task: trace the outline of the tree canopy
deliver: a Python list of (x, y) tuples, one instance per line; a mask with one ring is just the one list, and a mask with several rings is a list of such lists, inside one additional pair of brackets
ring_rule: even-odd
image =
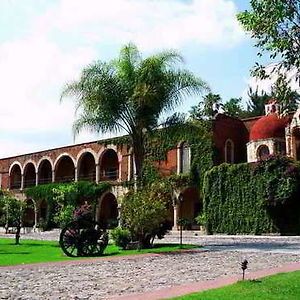
[[(278, 63), (276, 63), (273, 72), (278, 71), (283, 68), (286, 72), (292, 69), (296, 69), (296, 79), (300, 80), (300, 0), (251, 0), (250, 2), (252, 10), (248, 11), (245, 11), (238, 14), (237, 18), (246, 31), (250, 32), (252, 37), (257, 40), (256, 45), (261, 51), (257, 54), (261, 57), (263, 52), (268, 52), (271, 59), (278, 59)], [(267, 75), (263, 66), (257, 63), (254, 69), (254, 74), (259, 76), (264, 79)]]
[(182, 56), (175, 51), (168, 50), (143, 58), (136, 46), (132, 44), (128, 44), (121, 49), (119, 57), (109, 62), (97, 61), (84, 68), (78, 81), (69, 82), (63, 90), (62, 97), (69, 96), (74, 96), (76, 100), (76, 106), (79, 113), (73, 127), (75, 134), (85, 128), (102, 133), (111, 132), (115, 133), (123, 132), (128, 133), (133, 150), (136, 175), (140, 177), (145, 154), (144, 144), (145, 134), (158, 127), (158, 122), (163, 114), (171, 111), (187, 97), (194, 95), (199, 95), (208, 88), (207, 84), (187, 70), (179, 67), (183, 62)]

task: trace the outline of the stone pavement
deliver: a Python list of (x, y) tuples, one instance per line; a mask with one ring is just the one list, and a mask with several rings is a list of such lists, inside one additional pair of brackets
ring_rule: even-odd
[[(31, 265), (27, 266), (0, 267), (0, 299), (78, 299), (114, 299), (118, 297), (126, 297), (126, 299), (158, 299), (163, 297), (177, 295), (183, 292), (190, 292), (192, 285), (193, 289), (213, 285), (212, 281), (216, 280), (224, 284), (231, 280), (236, 280), (241, 276), (240, 263), (245, 257), (249, 262), (249, 272), (255, 272), (272, 268), (276, 268), (287, 264), (300, 262), (300, 237), (284, 237), (274, 236), (270, 237), (254, 236), (196, 236), (191, 233), (186, 233), (183, 241), (204, 245), (204, 247), (194, 251), (189, 251), (181, 253), (145, 255), (130, 257), (107, 257), (81, 261)], [(178, 233), (172, 233), (163, 240), (163, 242), (178, 242)], [(138, 296), (142, 293), (144, 297)], [(48, 233), (47, 238), (52, 234)]]

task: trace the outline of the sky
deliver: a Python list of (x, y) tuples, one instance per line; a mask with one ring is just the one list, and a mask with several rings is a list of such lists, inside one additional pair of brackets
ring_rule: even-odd
[[(238, 12), (249, 8), (248, 0), (90, 0), (0, 0), (0, 158), (83, 142), (90, 141), (113, 136), (84, 132), (74, 139), (72, 131), (72, 123), (75, 117), (74, 103), (71, 98), (60, 102), (60, 95), (63, 87), (66, 83), (79, 78), (82, 68), (95, 60), (106, 61), (115, 58), (124, 44), (131, 42), (136, 44), (144, 56), (166, 49), (177, 49), (185, 59), (185, 66), (208, 83), (214, 93), (219, 93), (225, 101), (233, 97), (245, 97), (249, 84), (256, 84), (255, 79), (250, 77), (250, 69), (255, 64), (257, 49), (253, 48), (254, 42), (243, 30), (235, 18)], [(199, 102), (200, 98), (189, 98), (177, 110), (185, 113)]]

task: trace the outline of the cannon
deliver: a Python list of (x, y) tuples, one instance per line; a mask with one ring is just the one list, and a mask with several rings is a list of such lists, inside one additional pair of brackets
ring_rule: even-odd
[(62, 230), (60, 234), (59, 243), (62, 250), (66, 255), (71, 257), (86, 256), (98, 256), (102, 255), (104, 251), (108, 244), (108, 234), (105, 230), (100, 228), (100, 224), (92, 220), (82, 218), (71, 222), (65, 226)]

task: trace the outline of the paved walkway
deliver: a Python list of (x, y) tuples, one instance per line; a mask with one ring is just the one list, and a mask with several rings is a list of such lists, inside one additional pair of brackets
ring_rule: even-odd
[[(190, 234), (184, 237), (184, 243), (190, 242), (204, 245), (204, 247), (197, 250), (183, 253), (154, 255), (145, 255), (130, 257), (99, 258), (86, 261), (66, 262), (51, 264), (39, 264), (27, 266), (5, 267), (0, 268), (0, 299), (78, 299), (113, 299), (117, 297), (126, 297), (126, 299), (141, 299), (139, 294), (143, 293), (143, 300), (150, 299), (158, 299), (167, 295), (174, 295), (190, 291), (185, 287), (201, 288), (201, 286), (210, 286), (215, 279), (224, 283), (230, 280), (239, 278), (241, 273), (240, 263), (245, 257), (249, 262), (249, 273), (282, 266), (292, 263), (300, 262), (300, 237), (261, 237), (239, 236), (194, 236)], [(176, 234), (167, 237), (162, 241), (166, 242), (179, 241)]]

